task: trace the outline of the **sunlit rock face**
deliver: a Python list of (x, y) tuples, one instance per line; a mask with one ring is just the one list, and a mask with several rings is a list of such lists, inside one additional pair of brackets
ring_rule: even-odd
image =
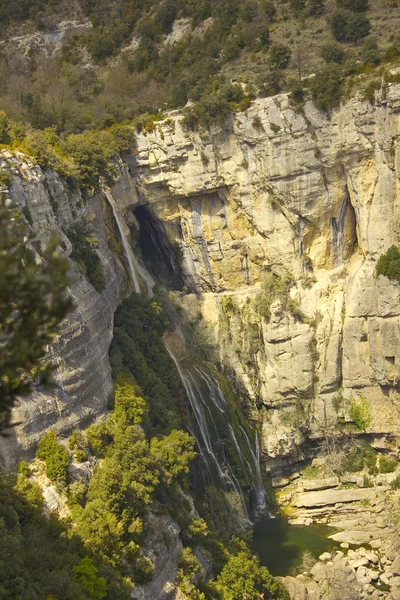
[[(262, 422), (263, 450), (267, 468), (279, 468), (303, 458), (302, 444), (307, 437), (318, 438), (340, 421), (348, 419), (350, 403), (366, 398), (370, 419), (367, 431), (374, 435), (374, 444), (383, 447), (395, 443), (399, 433), (400, 338), (399, 334), (400, 288), (397, 283), (375, 275), (376, 260), (391, 244), (399, 244), (399, 180), (400, 86), (392, 83), (385, 98), (378, 99), (374, 105), (354, 97), (328, 119), (309, 102), (300, 110), (292, 106), (286, 94), (255, 101), (247, 112), (236, 114), (224, 127), (198, 133), (184, 130), (179, 113), (173, 113), (151, 133), (138, 136), (135, 154), (121, 164), (121, 174), (113, 190), (118, 203), (129, 217), (135, 205), (144, 203), (172, 242), (177, 242), (183, 252), (183, 278), (189, 294), (179, 300), (192, 318), (201, 313), (223, 364), (233, 370), (253, 400), (254, 417)], [(256, 301), (262, 281), (268, 273), (294, 277), (295, 284), (289, 293), (298, 310), (288, 310), (278, 297), (273, 301), (268, 320), (259, 314)], [(227, 297), (234, 299), (226, 311)]]

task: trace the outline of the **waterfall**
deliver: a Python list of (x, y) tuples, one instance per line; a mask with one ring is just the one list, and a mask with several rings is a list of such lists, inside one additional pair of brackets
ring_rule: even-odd
[(122, 221), (117, 209), (113, 196), (109, 190), (103, 189), (104, 193), (112, 210), (114, 218), (118, 228), (122, 245), (123, 247), (125, 257), (128, 263), (130, 277), (135, 293), (141, 293), (138, 275), (140, 275), (146, 284), (147, 290), (147, 295), (150, 299), (153, 295), (153, 289), (155, 282), (145, 268), (142, 267), (138, 262), (134, 254), (124, 231)]
[(191, 429), (192, 434), (196, 439), (201, 456), (212, 465), (222, 488), (225, 492), (234, 491), (242, 505), (243, 518), (241, 525), (246, 526), (251, 524), (242, 489), (243, 485), (252, 491), (254, 503), (254, 511), (256, 515), (266, 512), (266, 501), (259, 460), (259, 446), (257, 434), (256, 438), (255, 451), (252, 447), (249, 436), (241, 425), (235, 428), (232, 424), (239, 418), (234, 414), (235, 409), (222, 390), (218, 376), (213, 373), (213, 369), (206, 364), (195, 361), (189, 357), (179, 360), (166, 340), (166, 347), (177, 368), (190, 403), (195, 422)]
[[(166, 339), (165, 346), (177, 368), (189, 402), (194, 421), (188, 429), (196, 440), (198, 449), (213, 483), (221, 486), (237, 515), (238, 525), (244, 528), (251, 524), (242, 487), (252, 491), (256, 515), (266, 511), (265, 492), (261, 476), (259, 444), (257, 434), (254, 452), (248, 433), (238, 420), (239, 418), (233, 403), (229, 401), (221, 388), (221, 384), (214, 368), (189, 356), (179, 360)], [(138, 273), (146, 283), (148, 297), (152, 298), (154, 282), (149, 273), (137, 261), (125, 233), (113, 198), (109, 190), (104, 190), (118, 227), (125, 256), (129, 265), (129, 272), (135, 293), (140, 293)], [(236, 505), (235, 497), (241, 505), (239, 511)]]

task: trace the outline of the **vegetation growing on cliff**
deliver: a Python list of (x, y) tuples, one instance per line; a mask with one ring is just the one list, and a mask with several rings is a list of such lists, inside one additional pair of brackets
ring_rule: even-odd
[[(171, 374), (175, 371), (159, 344), (167, 323), (158, 304), (135, 295), (123, 303), (116, 317), (116, 329), (137, 343), (133, 362), (127, 361), (132, 348), (116, 342), (111, 351), (115, 381), (112, 413), (83, 432), (74, 431), (67, 446), (60, 443), (53, 431), (46, 433), (40, 441), (34, 465), (20, 464), (18, 480), (0, 478), (0, 557), (3, 567), (0, 577), (0, 586), (17, 596), (28, 589), (31, 598), (44, 599), (50, 597), (83, 600), (123, 600), (129, 597), (132, 586), (147, 583), (152, 577), (154, 565), (144, 551), (145, 538), (150, 528), (149, 510), (155, 515), (169, 512), (181, 527), (184, 547), (180, 563), (179, 587), (193, 600), (240, 598), (244, 594), (255, 599), (262, 594), (271, 599), (286, 600), (288, 596), (284, 590), (250, 553), (245, 543), (236, 539), (229, 541), (231, 525), (225, 521), (219, 534), (215, 528), (215, 516), (223, 495), (218, 489), (202, 498), (199, 507), (205, 518), (195, 516), (183, 490), (189, 491), (189, 465), (196, 455), (193, 438), (186, 432), (171, 428), (173, 421), (160, 422), (153, 408), (160, 410), (161, 394), (172, 395), (179, 387)], [(67, 494), (70, 513), (67, 520), (58, 520), (54, 514), (48, 520), (43, 517), (43, 499), (40, 486), (31, 476), (43, 480), (43, 470), (62, 496)], [(73, 477), (68, 468), (72, 458), (79, 451), (84, 452), (80, 459), (91, 459), (94, 470), (88, 482)], [(193, 551), (200, 548), (206, 549), (213, 558), (215, 578), (207, 582)], [(165, 369), (167, 385), (160, 389), (157, 378)], [(138, 395), (140, 389), (136, 375), (146, 391), (146, 400)]]
[(400, 281), (400, 251), (397, 247), (393, 245), (385, 253), (381, 255), (377, 263), (376, 270), (376, 275), (383, 275), (391, 279), (394, 279)]
[(66, 233), (72, 244), (72, 249), (71, 258), (77, 262), (84, 270), (88, 280), (98, 292), (102, 292), (106, 286), (106, 279), (101, 261), (95, 249), (98, 247), (98, 241), (93, 232), (89, 222), (81, 220), (70, 227)]
[(301, 321), (304, 318), (297, 300), (290, 297), (290, 290), (294, 284), (293, 276), (287, 275), (282, 276), (275, 273), (268, 273), (263, 280), (261, 292), (257, 296), (255, 301), (256, 309), (259, 315), (269, 320), (271, 315), (271, 306), (274, 301), (278, 300), (281, 304), (283, 310), (288, 312)]
[(146, 399), (148, 407), (148, 425), (151, 434), (169, 433), (172, 429), (180, 427), (182, 423), (182, 417), (185, 411), (182, 384), (173, 362), (166, 350), (161, 338), (166, 330), (168, 323), (167, 319), (158, 301), (149, 301), (145, 298), (137, 294), (133, 294), (117, 309), (115, 316), (115, 326), (113, 339), (110, 349), (110, 360), (115, 378), (121, 372), (135, 377), (138, 392)]

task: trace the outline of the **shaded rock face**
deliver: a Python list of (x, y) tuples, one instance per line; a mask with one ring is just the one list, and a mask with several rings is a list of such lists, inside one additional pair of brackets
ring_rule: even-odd
[[(340, 419), (348, 419), (350, 403), (365, 399), (371, 421), (367, 431), (375, 437), (375, 443), (385, 447), (399, 436), (400, 284), (375, 275), (376, 260), (391, 244), (399, 244), (400, 85), (390, 83), (386, 97), (372, 105), (355, 97), (328, 119), (307, 102), (303, 111), (293, 110), (286, 95), (256, 100), (246, 113), (236, 114), (224, 130), (216, 128), (200, 134), (183, 130), (179, 115), (172, 113), (167, 123), (161, 122), (152, 134), (138, 136), (136, 153), (123, 164), (113, 192), (119, 206), (132, 215), (134, 205), (145, 204), (172, 241), (179, 244), (183, 252), (183, 278), (191, 293), (182, 301), (191, 316), (202, 315), (220, 355), (221, 362), (235, 372), (253, 400), (255, 417), (262, 421), (262, 447), (267, 469), (279, 469), (302, 459), (302, 444), (306, 438), (320, 438), (327, 428), (334, 428)], [(272, 302), (268, 319), (259, 313), (256, 299), (268, 271), (283, 276), (291, 274), (295, 282), (290, 292), (291, 308), (277, 298)]]
[(147, 527), (148, 532), (143, 549), (144, 553), (151, 559), (154, 565), (154, 573), (151, 582), (142, 586), (136, 586), (132, 593), (132, 600), (147, 600), (155, 598), (162, 600), (171, 600), (176, 597), (177, 565), (180, 553), (183, 547), (180, 535), (180, 527), (169, 515), (159, 516), (150, 513), (148, 518), (149, 520)]
[(49, 351), (50, 360), (56, 365), (54, 388), (36, 391), (33, 395), (20, 401), (13, 414), (13, 421), (21, 424), (13, 428), (10, 437), (0, 439), (0, 453), (3, 466), (13, 468), (19, 458), (31, 458), (35, 450), (36, 444), (46, 429), (52, 427), (59, 434), (67, 433), (75, 427), (87, 426), (107, 409), (107, 401), (112, 389), (111, 372), (108, 359), (108, 348), (112, 338), (114, 312), (125, 290), (124, 272), (108, 246), (107, 241), (111, 235), (113, 223), (102, 199), (97, 196), (84, 203), (79, 195), (70, 192), (59, 177), (53, 172), (43, 172), (38, 168), (31, 165), (21, 156), (16, 159), (6, 155), (4, 164), (12, 170), (15, 179), (8, 194), (13, 204), (18, 206), (41, 243), (45, 245), (49, 237), (54, 231), (58, 234), (68, 256), (71, 251), (71, 245), (63, 230), (79, 218), (92, 216), (94, 233), (99, 239), (98, 253), (102, 262), (107, 281), (106, 289), (100, 294), (91, 286), (71, 260), (72, 282), (70, 290), (76, 309), (68, 315)]

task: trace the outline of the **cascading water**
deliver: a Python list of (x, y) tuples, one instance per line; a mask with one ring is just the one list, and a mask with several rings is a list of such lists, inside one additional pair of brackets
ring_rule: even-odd
[(119, 231), (121, 241), (126, 259), (128, 263), (130, 278), (134, 288), (135, 293), (141, 293), (138, 275), (139, 274), (146, 284), (147, 290), (147, 295), (150, 299), (153, 295), (153, 289), (155, 282), (147, 271), (138, 263), (127, 238), (124, 231), (120, 216), (117, 210), (113, 196), (109, 190), (103, 189), (104, 193), (108, 201), (113, 213), (113, 215)]
[[(213, 483), (218, 481), (230, 499), (232, 495), (240, 505), (239, 511), (235, 506), (238, 517), (238, 523), (242, 528), (251, 525), (243, 489), (252, 491), (253, 511), (256, 515), (266, 512), (265, 492), (261, 476), (259, 442), (255, 433), (255, 453), (252, 447), (249, 436), (244, 427), (248, 427), (243, 418), (241, 423), (239, 413), (236, 409), (233, 400), (228, 400), (227, 395), (222, 390), (220, 381), (213, 367), (187, 356), (183, 359), (178, 359), (170, 343), (165, 339), (166, 347), (177, 368), (188, 398), (194, 419), (190, 431), (196, 440), (198, 449)], [(104, 190), (118, 227), (125, 255), (129, 265), (129, 272), (135, 292), (140, 293), (138, 272), (147, 284), (147, 297), (152, 297), (154, 282), (147, 270), (138, 263), (126, 236), (113, 197), (109, 191)]]
[(240, 525), (244, 527), (251, 524), (243, 491), (244, 488), (252, 492), (253, 510), (256, 515), (266, 512), (265, 492), (262, 480), (260, 465), (256, 455), (259, 451), (258, 440), (256, 436), (256, 453), (252, 447), (249, 436), (244, 427), (244, 422), (240, 426), (239, 415), (233, 401), (228, 399), (222, 390), (218, 375), (214, 373), (212, 367), (187, 357), (179, 361), (167, 340), (166, 345), (171, 357), (175, 363), (186, 391), (195, 421), (192, 428), (192, 433), (196, 439), (200, 454), (208, 466), (209, 472), (215, 474), (225, 492), (233, 491), (240, 501), (242, 516)]

